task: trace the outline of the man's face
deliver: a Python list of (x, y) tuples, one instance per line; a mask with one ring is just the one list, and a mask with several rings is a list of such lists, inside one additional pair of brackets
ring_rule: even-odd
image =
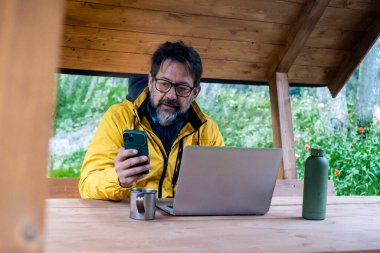
[(200, 86), (193, 90), (188, 97), (181, 97), (176, 95), (175, 86), (171, 87), (169, 91), (165, 93), (158, 91), (155, 87), (155, 79), (159, 79), (168, 81), (172, 83), (184, 85), (191, 87), (194, 87), (194, 81), (192, 77), (188, 72), (185, 66), (181, 63), (175, 61), (169, 60), (165, 60), (161, 65), (158, 73), (155, 78), (149, 74), (149, 87), (151, 103), (157, 114), (157, 118), (160, 125), (165, 126), (171, 125), (179, 115), (185, 113), (189, 108), (198, 95), (201, 89)]

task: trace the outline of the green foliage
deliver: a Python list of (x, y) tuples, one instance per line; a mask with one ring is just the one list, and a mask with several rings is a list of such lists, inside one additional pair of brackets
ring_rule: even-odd
[[(271, 123), (270, 102), (268, 92), (268, 87), (258, 86), (230, 85), (224, 84), (201, 84), (206, 92), (201, 93), (197, 100), (200, 106), (206, 114), (210, 115), (217, 123), (224, 138), (226, 146), (245, 147), (273, 147), (273, 141)], [(214, 96), (210, 96), (210, 90), (214, 89), (218, 93)]]
[(61, 158), (62, 162), (57, 166), (49, 171), (49, 175), (48, 176), (52, 178), (59, 178), (63, 177), (70, 178), (75, 178), (80, 177), (80, 171), (83, 159), (86, 152), (86, 150), (82, 149), (80, 150), (75, 152), (70, 154), (71, 155), (61, 157), (55, 156), (54, 159), (58, 159)]
[[(322, 148), (325, 152), (325, 156), (329, 162), (329, 179), (333, 180), (337, 195), (380, 195), (380, 135), (379, 126), (368, 125), (362, 129), (352, 123), (354, 120), (348, 120), (346, 124), (335, 128), (330, 122), (323, 121), (321, 115), (321, 111), (330, 109), (327, 104), (318, 108), (318, 101), (305, 93), (301, 98), (293, 99), (292, 103), (294, 120), (295, 146), (297, 174), (298, 178), (303, 179), (304, 175), (304, 163), (310, 152), (309, 148)], [(303, 98), (308, 96), (308, 102)]]
[(76, 128), (83, 126), (89, 121), (92, 121), (94, 117), (99, 118), (109, 106), (122, 100), (127, 95), (127, 79), (108, 77), (75, 76), (70, 75), (58, 74), (57, 91), (56, 113), (55, 117), (54, 132), (58, 131), (63, 132), (69, 132)]
[[(120, 102), (124, 99), (127, 93), (127, 79), (108, 77), (102, 77), (80, 76), (60, 74), (57, 77), (57, 97), (55, 118), (54, 131), (54, 138), (63, 139), (68, 140), (63, 143), (59, 142), (51, 147), (49, 177), (79, 177), (81, 166), (85, 153), (85, 148), (79, 139), (82, 135), (94, 134), (88, 130), (94, 131), (103, 113), (113, 104)], [(71, 143), (78, 143), (78, 141), (81, 145), (72, 146)]]

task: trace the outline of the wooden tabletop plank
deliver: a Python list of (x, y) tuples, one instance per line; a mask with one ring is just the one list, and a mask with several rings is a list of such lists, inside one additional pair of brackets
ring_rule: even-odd
[[(46, 199), (46, 207), (49, 208), (108, 208), (123, 207), (128, 204), (128, 200), (117, 202), (101, 200), (83, 199), (76, 199), (69, 198), (65, 199)], [(327, 196), (327, 202), (329, 205), (340, 204), (380, 204), (380, 196)], [(276, 197), (275, 195), (272, 199), (271, 206), (282, 205), (302, 205), (302, 197), (298, 196), (282, 196)]]
[(279, 251), (284, 252), (314, 252), (347, 251), (380, 250), (380, 242), (378, 238), (380, 231), (380, 197), (341, 197), (331, 196), (328, 201), (327, 212), (327, 218), (322, 221), (309, 221), (301, 218), (302, 199), (298, 197), (274, 197), (272, 206), (268, 214), (263, 216), (197, 216), (175, 217), (167, 215), (157, 211), (155, 220), (147, 221), (134, 220), (129, 218), (129, 206), (128, 201), (121, 202), (69, 199), (47, 199), (47, 212), (45, 252), (185, 252), (252, 252), (256, 251), (267, 252)]
[[(114, 222), (134, 222), (134, 220), (129, 218), (129, 205), (122, 206), (116, 206), (113, 208), (53, 208), (49, 210), (47, 216), (48, 221), (52, 223), (59, 223), (64, 224), (68, 221), (76, 223), (86, 223), (99, 222), (103, 223)], [(252, 220), (275, 219), (285, 218), (286, 219), (301, 219), (302, 207), (301, 205), (296, 205), (292, 206), (272, 206), (267, 214), (263, 216), (248, 215), (232, 216), (171, 216), (160, 210), (156, 210), (156, 222), (162, 221), (177, 220), (198, 221), (202, 220), (208, 222), (208, 221), (223, 220)], [(342, 205), (329, 205), (327, 208), (327, 220), (344, 217), (350, 217), (352, 216), (365, 218), (372, 217), (378, 217), (380, 220), (380, 204), (357, 204), (352, 206)], [(100, 215), (104, 217), (100, 220), (99, 219)], [(372, 207), (366, 210), (369, 205)]]

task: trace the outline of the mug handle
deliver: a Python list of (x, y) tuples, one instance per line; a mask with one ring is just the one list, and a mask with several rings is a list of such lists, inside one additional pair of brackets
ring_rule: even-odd
[(141, 193), (137, 195), (136, 200), (136, 205), (139, 213), (143, 214), (144, 212), (145, 214), (144, 201), (144, 194)]

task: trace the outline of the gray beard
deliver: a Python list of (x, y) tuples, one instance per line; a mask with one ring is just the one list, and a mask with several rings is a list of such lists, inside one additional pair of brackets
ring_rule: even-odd
[(163, 110), (162, 111), (159, 109), (159, 105), (154, 105), (153, 100), (153, 94), (151, 91), (150, 95), (151, 103), (153, 107), (156, 112), (158, 123), (162, 126), (169, 126), (174, 123), (177, 118), (178, 117), (182, 114), (185, 114), (189, 109), (191, 105), (191, 103), (189, 103), (187, 107), (183, 108), (183, 110), (178, 110), (173, 113), (168, 112)]
[(157, 110), (157, 117), (158, 123), (162, 126), (168, 126), (174, 123), (179, 114), (179, 111), (177, 111), (173, 113), (169, 113), (165, 111), (159, 112), (159, 110)]
[(168, 126), (174, 123), (177, 118), (181, 115), (186, 113), (189, 109), (191, 105), (190, 103), (187, 107), (183, 108), (183, 110), (178, 110), (173, 113), (172, 113), (165, 111), (160, 111), (159, 108), (156, 108), (157, 119), (159, 124), (162, 126)]

